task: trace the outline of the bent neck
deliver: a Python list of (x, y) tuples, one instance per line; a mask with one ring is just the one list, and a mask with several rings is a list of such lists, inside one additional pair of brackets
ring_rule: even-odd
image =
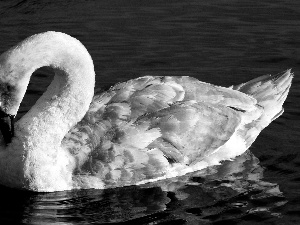
[(16, 135), (30, 138), (33, 142), (37, 143), (42, 141), (55, 142), (60, 141), (72, 126), (82, 119), (88, 109), (94, 93), (94, 88), (95, 78), (93, 62), (89, 54), (83, 45), (77, 40), (63, 33), (51, 32), (47, 32), (41, 34), (35, 35), (25, 40), (18, 45), (2, 55), (0, 59), (4, 73), (0, 75), (1, 83), (9, 84), (13, 90), (12, 97), (8, 103), (7, 112), (15, 115), (25, 94), (32, 73), (37, 69), (44, 66), (49, 66), (53, 68), (55, 72), (54, 78), (47, 90), (30, 110), (27, 114), (22, 117), (16, 124)]

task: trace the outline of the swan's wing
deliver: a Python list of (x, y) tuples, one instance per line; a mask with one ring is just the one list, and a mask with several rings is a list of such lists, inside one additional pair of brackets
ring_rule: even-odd
[(117, 179), (135, 181), (147, 178), (151, 178), (163, 175), (172, 164), (177, 163), (186, 165), (199, 161), (213, 152), (229, 140), (241, 123), (245, 122), (244, 114), (249, 113), (256, 109), (256, 100), (238, 91), (215, 86), (187, 77), (143, 77), (116, 85), (106, 92), (95, 96), (88, 112), (82, 121), (75, 126), (65, 137), (63, 144), (75, 157), (77, 161), (77, 168), (79, 173), (87, 173), (96, 175), (105, 180), (113, 180)]
[(167, 77), (164, 79), (168, 80), (170, 79), (177, 83), (181, 85), (185, 91), (185, 96), (183, 101), (194, 100), (198, 102), (205, 102), (215, 104), (219, 104), (225, 106), (244, 111), (251, 111), (256, 109), (256, 103), (257, 103), (256, 99), (246, 94), (239, 91), (228, 88), (218, 86), (203, 82), (200, 81), (193, 77), (189, 77), (183, 76), (185, 77)]
[[(184, 91), (183, 87), (175, 82), (166, 82), (163, 77), (157, 77), (147, 76), (136, 79), (130, 80), (128, 82), (120, 83), (112, 87), (108, 91), (95, 96), (92, 102), (89, 110), (86, 116), (86, 119), (91, 119), (97, 115), (102, 117), (101, 112), (109, 112), (103, 116), (109, 115), (112, 119), (112, 112), (118, 112), (124, 115), (117, 115), (116, 120), (119, 116), (123, 117), (120, 119), (127, 119), (131, 121), (146, 113), (153, 112), (169, 107), (169, 105), (175, 102), (183, 100), (185, 91)], [(115, 111), (115, 105), (123, 102), (124, 112), (120, 112), (120, 110)]]
[(239, 91), (213, 85), (203, 82), (191, 77), (160, 77), (146, 76), (115, 85), (106, 92), (100, 94), (95, 96), (88, 112), (84, 118), (93, 122), (108, 116), (113, 120), (118, 119), (134, 121), (135, 120), (146, 113), (152, 113), (164, 109), (177, 102), (193, 101), (216, 104), (230, 107), (244, 111), (251, 111), (256, 109), (256, 99)]
[(149, 114), (137, 119), (136, 124), (150, 123), (150, 129), (157, 128), (161, 131), (161, 136), (153, 141), (147, 148), (156, 148), (161, 150), (170, 162), (179, 162), (185, 164), (190, 164), (196, 161), (199, 161), (209, 155), (227, 142), (242, 122), (241, 113), (227, 107), (221, 105), (215, 104), (191, 101), (172, 105), (171, 107), (159, 111), (155, 113)]
[(109, 183), (121, 182), (130, 183), (135, 183), (145, 179), (151, 179), (160, 177), (166, 174), (173, 164), (188, 165), (199, 161), (217, 150), (220, 146), (224, 145), (236, 131), (242, 120), (239, 112), (225, 106), (206, 103), (197, 103), (195, 101), (175, 104), (168, 108), (139, 117), (134, 123), (124, 121), (113, 124), (107, 120), (99, 121), (92, 125), (83, 124), (79, 125), (68, 134), (68, 139), (65, 145), (72, 153), (78, 161), (77, 169), (79, 174), (92, 174)]

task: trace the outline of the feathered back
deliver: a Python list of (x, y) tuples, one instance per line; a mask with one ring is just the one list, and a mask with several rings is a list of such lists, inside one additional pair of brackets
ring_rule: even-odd
[(146, 178), (150, 179), (163, 175), (175, 164), (189, 165), (206, 157), (226, 143), (245, 119), (241, 117), (243, 112), (255, 112), (260, 111), (256, 105), (256, 99), (237, 91), (208, 84), (189, 77), (156, 77), (146, 76), (123, 83), (117, 84), (107, 91), (94, 97), (89, 110), (83, 120), (72, 129), (65, 137), (64, 146), (69, 149), (78, 161), (77, 169), (78, 174), (94, 174), (109, 182), (124, 181), (136, 182)]

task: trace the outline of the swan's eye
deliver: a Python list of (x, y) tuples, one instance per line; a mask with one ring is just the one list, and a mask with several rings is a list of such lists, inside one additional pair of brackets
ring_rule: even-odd
[(9, 84), (5, 84), (4, 88), (4, 92), (9, 93), (11, 93), (12, 92), (14, 87)]
[(0, 93), (5, 93), (10, 91), (11, 90), (11, 86), (7, 84), (3, 83), (0, 85)]
[(5, 84), (1, 86), (0, 90), (1, 94), (5, 96), (9, 96), (13, 91), (14, 87), (9, 84)]

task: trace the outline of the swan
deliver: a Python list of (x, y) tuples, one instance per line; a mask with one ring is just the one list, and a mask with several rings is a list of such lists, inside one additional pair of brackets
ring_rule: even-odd
[[(165, 77), (145, 76), (115, 85), (105, 92), (94, 95), (95, 75), (93, 62), (89, 53), (80, 41), (64, 33), (49, 31), (31, 36), (8, 50), (0, 56), (0, 126), (1, 130), (0, 145), (0, 183), (9, 187), (39, 192), (47, 192), (86, 188), (104, 188), (128, 185), (136, 185), (160, 179), (178, 176), (213, 165), (219, 164), (222, 160), (230, 160), (243, 153), (249, 148), (263, 128), (283, 113), (282, 105), (287, 96), (293, 76), (290, 70), (274, 76), (266, 75), (242, 84), (229, 87), (221, 87), (199, 81), (191, 77)], [(25, 93), (33, 72), (42, 66), (49, 66), (53, 68), (55, 75), (51, 84), (35, 104), (21, 119), (14, 123), (14, 119)]]

